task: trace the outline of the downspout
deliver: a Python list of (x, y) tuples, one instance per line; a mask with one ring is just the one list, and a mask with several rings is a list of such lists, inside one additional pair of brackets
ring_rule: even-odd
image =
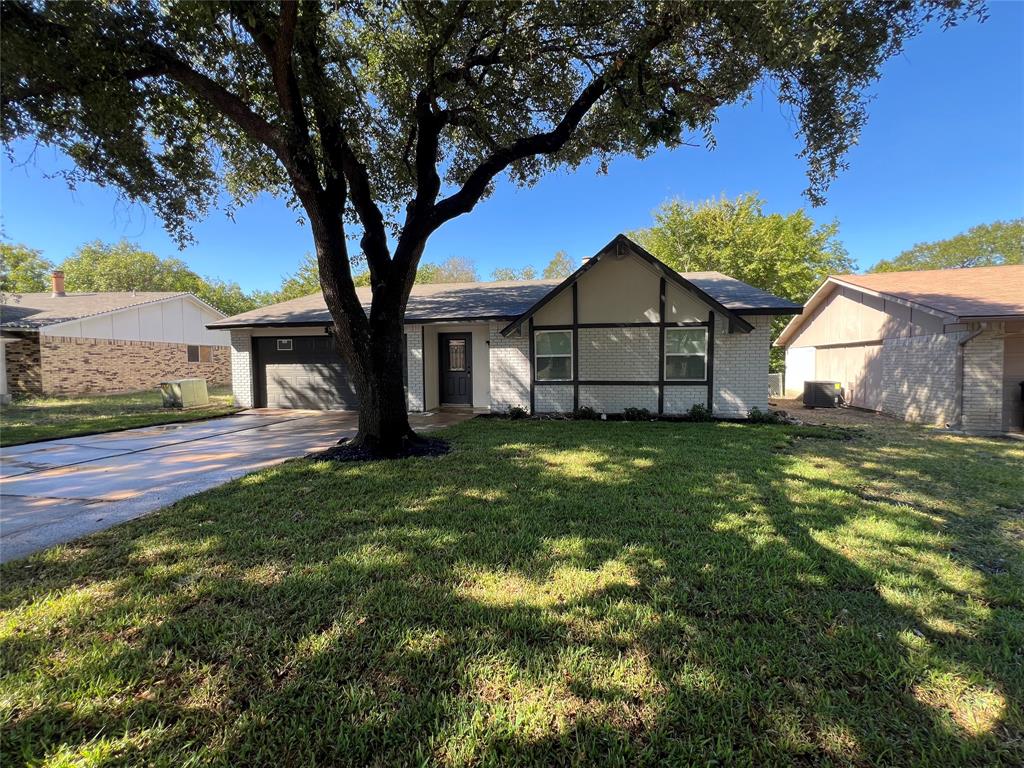
[(958, 343), (959, 383), (960, 381), (958, 401), (959, 427), (963, 429), (964, 413), (964, 348), (969, 342), (983, 333), (987, 328), (988, 323), (981, 323), (978, 329), (971, 332)]

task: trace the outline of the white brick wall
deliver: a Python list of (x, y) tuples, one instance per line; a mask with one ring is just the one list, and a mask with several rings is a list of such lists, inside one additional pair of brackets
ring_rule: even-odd
[(579, 330), (579, 375), (582, 380), (618, 380), (657, 379), (659, 374), (659, 328), (584, 328)]
[[(749, 318), (756, 328), (751, 334), (727, 334), (727, 322), (719, 318), (716, 324), (714, 376), (715, 415), (743, 418), (752, 407), (767, 408), (768, 341), (770, 332), (770, 317)], [(625, 377), (651, 379), (658, 378), (658, 330), (653, 328), (580, 329), (580, 377), (611, 380)], [(501, 324), (491, 323), (489, 329), (490, 407), (496, 411), (506, 411), (513, 406), (530, 409), (530, 391), (529, 341), (527, 335), (505, 337), (500, 334)], [(620, 385), (580, 385), (580, 404), (601, 412), (617, 413), (630, 406), (657, 412), (657, 386), (624, 383)], [(250, 331), (234, 329), (231, 333), (232, 388), (236, 402), (242, 407), (252, 407), (254, 400)], [(410, 412), (423, 409), (423, 326), (408, 326), (408, 405)], [(664, 413), (685, 413), (695, 402), (706, 403), (706, 387), (665, 384)], [(573, 405), (572, 385), (538, 385), (535, 394), (537, 412), (569, 412)]]
[(490, 390), (490, 406), (492, 411), (506, 411), (511, 407), (516, 406), (529, 410), (530, 404), (530, 383), (529, 340), (525, 332), (521, 335), (502, 336), (500, 331), (503, 326), (497, 323), (491, 323), (489, 331)]
[(755, 407), (761, 410), (768, 410), (768, 379), (771, 321), (771, 316), (751, 316), (743, 318), (755, 327), (750, 333), (728, 333), (728, 320), (716, 315), (713, 381), (714, 388), (713, 415), (730, 418), (743, 418)]
[(656, 414), (658, 405), (658, 387), (654, 385), (637, 385), (624, 384), (620, 385), (580, 385), (579, 402), (581, 407), (588, 407), (602, 413), (620, 413), (627, 408), (644, 408)]
[(254, 405), (253, 376), (251, 346), (251, 335), (249, 330), (230, 330), (232, 392), (236, 406), (250, 408)]
[(573, 410), (573, 386), (562, 384), (536, 384), (534, 395), (536, 413), (566, 413)]
[(687, 413), (695, 404), (707, 405), (707, 385), (686, 386), (666, 384), (664, 391), (664, 413), (668, 415), (679, 415)]
[(411, 412), (420, 412), (425, 409), (424, 382), (423, 378), (424, 362), (423, 327), (419, 325), (407, 325), (405, 329), (407, 344), (407, 409)]
[(881, 411), (912, 421), (936, 424), (951, 424), (959, 421), (959, 342), (964, 334), (955, 333), (883, 339), (881, 354)]
[(997, 433), (1003, 430), (1002, 410), (1003, 406), (1002, 390), (1004, 343), (1002, 324), (995, 324), (994, 328), (987, 329), (966, 343), (963, 348), (963, 428), (969, 432)]

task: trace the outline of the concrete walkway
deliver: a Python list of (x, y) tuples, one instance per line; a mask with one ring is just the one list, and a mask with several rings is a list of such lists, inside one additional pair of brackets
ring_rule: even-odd
[[(158, 426), (16, 446), (0, 450), (0, 562), (6, 562), (155, 511), (175, 501), (293, 457), (329, 447), (342, 437), (356, 434), (356, 413), (259, 409), (208, 421)], [(420, 431), (443, 426), (471, 417), (471, 413), (439, 413), (410, 416), (414, 428)]]

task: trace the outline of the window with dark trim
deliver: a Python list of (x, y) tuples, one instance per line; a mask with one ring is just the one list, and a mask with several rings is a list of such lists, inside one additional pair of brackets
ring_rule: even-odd
[(535, 376), (538, 381), (571, 381), (573, 377), (572, 330), (535, 331)]
[(707, 353), (708, 329), (703, 327), (697, 328), (664, 328), (665, 340), (664, 377), (665, 381), (704, 381), (707, 377)]

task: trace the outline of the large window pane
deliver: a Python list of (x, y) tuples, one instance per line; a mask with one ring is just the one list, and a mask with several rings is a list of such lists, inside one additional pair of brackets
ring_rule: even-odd
[(570, 355), (572, 351), (572, 340), (571, 331), (547, 331), (543, 332), (536, 332), (536, 355)]
[(668, 355), (665, 362), (665, 379), (670, 380), (705, 380), (706, 356), (678, 356)]
[(538, 357), (536, 363), (536, 378), (539, 380), (568, 380), (572, 378), (572, 370), (571, 357), (563, 356), (556, 357)]
[(702, 355), (706, 353), (707, 339), (707, 332), (705, 328), (671, 328), (666, 330), (665, 349), (667, 354), (691, 354)]

